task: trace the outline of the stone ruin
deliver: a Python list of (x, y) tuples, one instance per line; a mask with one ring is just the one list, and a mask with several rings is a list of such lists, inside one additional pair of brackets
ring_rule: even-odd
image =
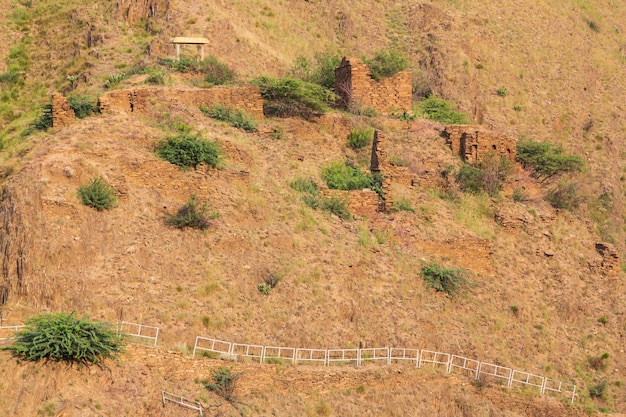
[(619, 252), (615, 248), (614, 246), (608, 243), (600, 242), (595, 244), (595, 248), (598, 253), (601, 257), (601, 261), (596, 263), (591, 266), (598, 270), (605, 275), (617, 275), (621, 269), (621, 264)]
[(72, 110), (68, 101), (62, 94), (56, 92), (52, 94), (52, 127), (62, 127), (66, 126), (70, 123), (76, 119), (74, 111)]
[(499, 156), (506, 157), (513, 162), (516, 157), (516, 151), (515, 142), (510, 139), (495, 132), (488, 130), (481, 126), (471, 125), (447, 125), (442, 133), (447, 145), (450, 147), (454, 154), (460, 156), (463, 161), (469, 163), (477, 163), (486, 155), (494, 153)]
[(340, 65), (335, 71), (335, 90), (340, 97), (340, 105), (348, 109), (359, 108), (371, 108), (383, 114), (410, 112), (412, 108), (412, 77), (410, 72), (400, 72), (390, 77), (379, 80), (375, 80), (369, 67), (358, 58), (350, 57), (344, 57)]
[(197, 108), (202, 105), (209, 107), (220, 104), (225, 105), (239, 109), (258, 119), (263, 119), (263, 103), (258, 86), (243, 86), (239, 87), (225, 86), (217, 86), (206, 89), (187, 87), (145, 87), (111, 91), (104, 94), (99, 98), (99, 107), (102, 114), (107, 114), (113, 112), (125, 112), (145, 115), (161, 106), (183, 105)]

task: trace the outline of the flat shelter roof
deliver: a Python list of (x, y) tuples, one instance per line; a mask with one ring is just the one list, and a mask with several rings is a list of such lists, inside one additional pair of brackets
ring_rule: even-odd
[(175, 37), (170, 40), (171, 43), (176, 44), (209, 44), (210, 42), (207, 38), (197, 37)]

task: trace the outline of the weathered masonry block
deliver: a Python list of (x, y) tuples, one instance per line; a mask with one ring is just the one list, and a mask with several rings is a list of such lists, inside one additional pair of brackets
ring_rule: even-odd
[(102, 114), (113, 112), (125, 112), (139, 114), (147, 114), (154, 110), (156, 106), (169, 105), (183, 105), (197, 108), (201, 105), (210, 107), (220, 104), (225, 105), (239, 109), (258, 119), (263, 119), (263, 103), (258, 86), (243, 86), (239, 87), (227, 86), (219, 86), (206, 89), (180, 86), (182, 87), (146, 87), (123, 90), (117, 90), (105, 93), (99, 99), (99, 106)]
[(371, 108), (383, 114), (388, 114), (412, 110), (412, 85), (410, 72), (400, 72), (391, 77), (385, 78), (378, 81), (373, 78), (370, 68), (358, 58), (350, 57), (344, 57), (340, 65), (335, 71), (335, 90), (340, 97), (340, 104), (347, 108)]
[(69, 103), (65, 97), (59, 93), (52, 93), (52, 123), (53, 127), (62, 127), (66, 126), (70, 123), (75, 120), (75, 113), (71, 108)]
[(486, 155), (495, 153), (496, 155), (506, 157), (512, 161), (516, 159), (516, 151), (515, 142), (509, 138), (486, 129), (481, 126), (467, 125), (450, 125), (445, 127), (442, 135), (455, 155), (459, 155), (464, 162), (471, 163), (479, 162)]
[(414, 177), (409, 171), (407, 167), (396, 166), (389, 161), (386, 149), (386, 138), (382, 131), (376, 130), (374, 134), (374, 138), (372, 146), (371, 162), (370, 169), (373, 174), (380, 174), (382, 178), (382, 188), (385, 205), (385, 210), (389, 210), (393, 207), (393, 203), (391, 193), (391, 187), (392, 183), (412, 186), (414, 182)]
[(346, 201), (348, 211), (352, 214), (363, 217), (374, 218), (379, 210), (379, 195), (374, 191), (369, 189), (345, 191), (343, 190), (334, 190), (328, 189), (323, 191), (323, 194), (327, 197), (338, 197)]

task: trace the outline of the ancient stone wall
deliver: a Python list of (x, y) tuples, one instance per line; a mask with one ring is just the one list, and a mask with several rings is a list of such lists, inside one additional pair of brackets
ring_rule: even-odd
[(170, 4), (169, 0), (121, 0), (116, 3), (116, 10), (115, 15), (116, 19), (124, 21), (129, 24), (133, 24), (140, 21), (141, 19), (156, 18), (163, 18), (167, 20), (169, 18)]
[(514, 162), (516, 155), (516, 151), (515, 142), (511, 139), (486, 129), (481, 126), (469, 125), (450, 125), (445, 127), (442, 136), (446, 139), (446, 143), (452, 150), (455, 155), (459, 155), (464, 162), (473, 163), (479, 162), (485, 156), (492, 153), (501, 156), (505, 156)]
[(370, 169), (373, 174), (380, 174), (383, 180), (382, 182), (383, 194), (385, 201), (385, 209), (388, 210), (393, 207), (393, 203), (391, 193), (391, 183), (401, 184), (409, 186), (413, 185), (415, 178), (409, 171), (407, 167), (396, 166), (389, 162), (385, 145), (386, 139), (382, 131), (376, 130), (374, 134), (374, 138), (372, 146), (371, 163)]
[(621, 269), (621, 265), (620, 256), (618, 252), (612, 244), (606, 243), (596, 243), (595, 246), (596, 251), (602, 256), (602, 260), (597, 267), (603, 274), (608, 275), (614, 275), (618, 274)]
[(378, 81), (373, 78), (370, 68), (358, 58), (352, 57), (348, 58), (344, 57), (340, 65), (335, 71), (335, 90), (340, 97), (340, 104), (347, 108), (372, 108), (383, 114), (388, 114), (412, 110), (412, 81), (410, 72), (400, 72), (393, 76)]
[(63, 127), (75, 120), (75, 114), (66, 98), (62, 95), (56, 92), (52, 94), (52, 121), (53, 127)]
[(362, 217), (375, 218), (379, 209), (379, 196), (375, 191), (367, 189), (346, 191), (340, 190), (323, 190), (324, 197), (338, 197), (346, 200), (348, 209), (350, 213)]
[(218, 104), (222, 104), (239, 109), (258, 119), (263, 118), (263, 103), (258, 86), (245, 86), (239, 87), (221, 86), (205, 89), (180, 86), (182, 87), (145, 87), (123, 90), (117, 90), (105, 93), (99, 99), (99, 106), (102, 114), (113, 112), (126, 112), (138, 114), (147, 114), (154, 110), (157, 105), (183, 105), (198, 108), (201, 104), (210, 107)]

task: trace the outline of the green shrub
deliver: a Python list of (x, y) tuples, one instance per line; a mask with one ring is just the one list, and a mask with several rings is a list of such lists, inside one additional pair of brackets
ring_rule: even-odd
[(361, 149), (371, 144), (373, 140), (374, 134), (374, 128), (367, 128), (363, 129), (355, 128), (350, 133), (347, 144), (350, 148), (355, 149)]
[(99, 113), (98, 107), (91, 101), (90, 97), (82, 95), (69, 95), (68, 100), (70, 107), (74, 112), (76, 117), (80, 119), (90, 116), (93, 114)]
[(440, 292), (445, 292), (452, 296), (459, 294), (469, 285), (469, 281), (466, 276), (468, 271), (461, 269), (451, 269), (445, 268), (436, 263), (430, 263), (421, 268), (421, 274), (426, 284)]
[(590, 386), (588, 391), (589, 393), (589, 397), (593, 399), (596, 398), (602, 399), (606, 399), (608, 385), (607, 381), (601, 381), (600, 383), (594, 384)]
[(89, 183), (86, 185), (79, 187), (78, 192), (80, 200), (83, 204), (94, 208), (100, 211), (110, 209), (116, 205), (115, 191), (103, 178), (98, 176), (91, 179)]
[(546, 197), (547, 201), (555, 208), (560, 209), (573, 210), (577, 209), (582, 201), (582, 199), (578, 192), (578, 187), (576, 183), (569, 182), (558, 183), (557, 187), (550, 191)]
[(127, 78), (127, 74), (123, 72), (120, 72), (120, 73), (108, 75), (106, 81), (105, 79), (104, 87), (108, 89), (117, 86), (119, 83)]
[(264, 100), (264, 113), (269, 116), (286, 117), (301, 117), (307, 119), (324, 112), (328, 109), (329, 105), (335, 102), (335, 96), (333, 92), (319, 85), (288, 77), (280, 78), (264, 77), (253, 79), (252, 83), (259, 86), (261, 94)]
[(208, 116), (217, 120), (228, 122), (233, 127), (242, 129), (248, 132), (256, 130), (256, 125), (253, 119), (244, 112), (225, 105), (218, 105), (211, 108), (204, 106), (200, 106), (201, 111)]
[(267, 271), (266, 272), (263, 278), (264, 282), (258, 285), (258, 291), (264, 295), (269, 295), (274, 287), (275, 288), (282, 279), (282, 275), (277, 274)]
[(329, 188), (341, 190), (359, 190), (367, 188), (371, 188), (375, 185), (372, 176), (363, 173), (358, 167), (346, 162), (339, 161), (331, 164), (325, 167), (322, 172), (322, 177), (326, 182)]
[(45, 131), (49, 128), (53, 126), (52, 107), (52, 103), (48, 103), (41, 106), (41, 110), (39, 116), (32, 122), (31, 127), (36, 130)]
[(463, 164), (460, 169), (457, 175), (456, 179), (462, 191), (477, 194), (484, 191), (483, 180), (484, 174), (484, 170), (476, 166), (469, 164)]
[(74, 313), (46, 313), (27, 319), (25, 329), (18, 332), (17, 337), (13, 344), (5, 349), (12, 351), (14, 355), (26, 360), (33, 361), (45, 360), (74, 362), (84, 364), (97, 364), (107, 358), (114, 358), (121, 349), (121, 342), (110, 324), (91, 322), (85, 317), (78, 319)]
[(464, 124), (468, 123), (468, 117), (466, 114), (456, 111), (451, 103), (446, 100), (437, 97), (433, 95), (431, 95), (418, 103), (419, 106), (425, 117), (432, 120), (445, 124)]
[(158, 63), (177, 72), (201, 74), (205, 76), (205, 81), (211, 84), (218, 85), (229, 84), (234, 82), (236, 74), (232, 69), (225, 64), (221, 62), (214, 56), (208, 56), (203, 61), (199, 61), (194, 58), (186, 56), (181, 56), (179, 60), (168, 58), (160, 59)]
[(306, 82), (317, 84), (329, 90), (334, 90), (335, 76), (335, 69), (341, 64), (341, 57), (329, 51), (315, 54), (313, 62), (311, 62), (302, 56), (297, 58), (289, 73), (290, 77), (298, 78)]
[(544, 142), (528, 141), (518, 141), (516, 147), (518, 160), (522, 163), (524, 167), (532, 169), (534, 177), (544, 180), (565, 172), (581, 171), (583, 165), (582, 158), (576, 155), (563, 155), (563, 149), (559, 146)]
[(201, 205), (198, 205), (197, 196), (193, 195), (184, 206), (181, 207), (175, 214), (171, 214), (167, 216), (165, 221), (167, 225), (180, 229), (189, 228), (194, 228), (202, 230), (208, 229), (211, 220), (220, 216), (216, 213), (209, 213), (209, 208), (206, 202)]
[(156, 153), (160, 158), (184, 169), (189, 168), (196, 168), (200, 163), (205, 163), (210, 167), (216, 168), (221, 162), (219, 145), (215, 142), (204, 140), (198, 135), (193, 135), (182, 133), (176, 136), (169, 136), (159, 142), (156, 149)]
[(502, 86), (503, 87), (499, 87), (496, 92), (498, 96), (502, 97), (506, 97), (504, 96), (508, 95), (508, 90), (506, 87)]
[(148, 71), (147, 76), (145, 82), (146, 84), (155, 85), (164, 85), (165, 83), (165, 75), (162, 71), (150, 70), (152, 71)]
[(489, 196), (494, 197), (500, 192), (506, 179), (512, 173), (512, 166), (510, 161), (505, 157), (491, 153), (483, 157), (482, 161), (474, 165), (468, 164), (464, 164), (459, 171), (456, 178), (462, 191), (477, 194), (485, 191)]
[(201, 382), (209, 390), (214, 392), (226, 400), (230, 402), (234, 400), (234, 392), (236, 388), (237, 381), (242, 375), (242, 373), (233, 373), (231, 369), (223, 367), (220, 367), (212, 371), (212, 381), (210, 382), (207, 380)]
[(303, 192), (312, 195), (318, 195), (319, 189), (318, 185), (313, 179), (309, 178), (297, 178), (290, 183), (291, 188), (299, 192)]
[(404, 70), (408, 67), (408, 60), (398, 52), (393, 50), (388, 51), (382, 51), (370, 59), (364, 57), (363, 60), (369, 67), (372, 73), (373, 78), (377, 80), (395, 75), (397, 73)]
[(329, 198), (321, 198), (319, 206), (324, 210), (336, 215), (341, 219), (348, 220), (351, 216), (348, 210), (347, 205), (347, 201), (340, 197), (336, 196), (332, 196)]

